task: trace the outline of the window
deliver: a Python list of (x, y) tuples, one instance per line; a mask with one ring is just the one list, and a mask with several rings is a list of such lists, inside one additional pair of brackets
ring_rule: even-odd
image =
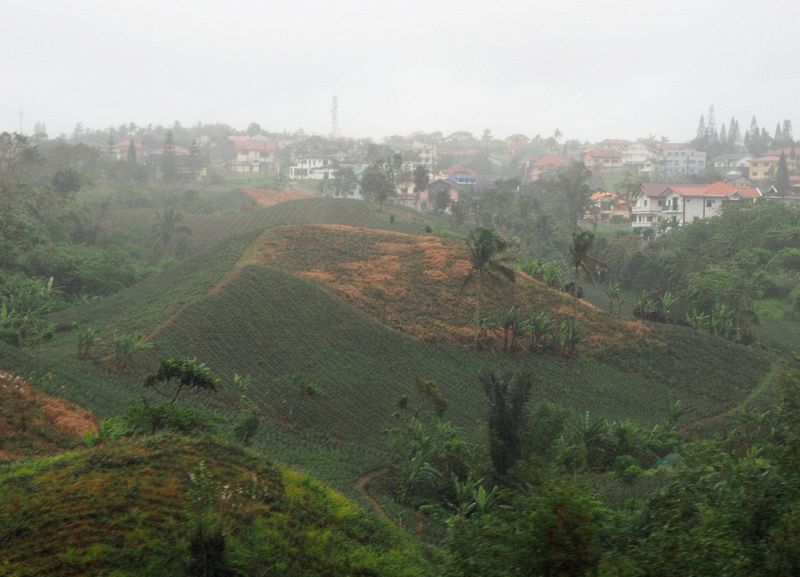
[(713, 207), (713, 200), (707, 200), (706, 202), (706, 206), (709, 207)]

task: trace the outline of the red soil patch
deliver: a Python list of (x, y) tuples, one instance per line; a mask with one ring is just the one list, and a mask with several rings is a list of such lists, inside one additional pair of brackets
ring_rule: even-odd
[[(468, 346), (473, 342), (475, 300), (474, 285), (464, 288), (463, 283), (471, 268), (465, 245), (457, 240), (338, 225), (303, 225), (270, 229), (258, 240), (259, 246), (253, 249), (256, 261), (283, 269), (317, 283), (346, 300), (356, 308), (391, 327), (428, 342), (448, 342)], [(572, 318), (574, 311), (570, 295), (549, 288), (525, 274), (519, 274), (515, 284), (486, 282), (484, 286), (483, 313), (497, 318), (502, 310), (514, 304), (527, 316), (543, 310), (554, 318)], [(587, 349), (600, 350), (610, 345), (635, 346), (649, 331), (643, 324), (610, 316), (581, 300), (578, 309), (579, 324)], [(500, 348), (503, 341), (502, 331), (492, 331), (485, 342), (487, 347)]]
[(241, 191), (243, 193), (255, 202), (258, 206), (265, 207), (273, 206), (284, 202), (315, 197), (312, 194), (290, 190), (285, 190), (281, 191), (258, 188), (242, 188)]
[(3, 448), (4, 443), (28, 447), (27, 453), (51, 452), (63, 448), (73, 440), (89, 431), (97, 432), (97, 422), (91, 412), (68, 402), (36, 391), (25, 381), (19, 377), (0, 371), (0, 402), (2, 406), (0, 413), (0, 461), (21, 457)]

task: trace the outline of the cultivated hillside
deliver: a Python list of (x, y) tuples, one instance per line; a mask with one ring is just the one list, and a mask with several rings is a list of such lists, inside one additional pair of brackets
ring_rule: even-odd
[(277, 469), (261, 457), (210, 438), (188, 438), (173, 436), (157, 436), (105, 442), (101, 445), (48, 458), (0, 466), (0, 573), (17, 577), (110, 575), (143, 577), (203, 574), (203, 564), (217, 568), (212, 574), (232, 574), (233, 567), (245, 575), (343, 575), (406, 576), (428, 574), (430, 563), (402, 532), (366, 514), (342, 496), (298, 472)]
[(66, 401), (37, 392), (22, 378), (0, 371), (0, 461), (10, 460), (60, 451), (66, 448), (74, 447), (85, 433), (96, 430), (96, 422), (91, 413)]
[[(351, 489), (358, 473), (384, 464), (385, 430), (401, 398), (417, 403), (415, 380), (436, 379), (449, 403), (445, 416), (476, 437), (484, 430), (487, 406), (478, 375), (488, 369), (531, 372), (534, 377), (533, 401), (554, 401), (575, 412), (651, 423), (660, 422), (676, 399), (691, 407), (687, 422), (734, 410), (753, 391), (766, 391), (773, 361), (766, 353), (678, 327), (642, 324), (614, 317), (582, 303), (579, 323), (586, 336), (579, 356), (565, 357), (546, 351), (507, 353), (469, 350), (474, 300), (471, 288), (460, 288), (468, 266), (463, 241), (377, 229), (376, 213), (364, 203), (317, 199), (293, 201), (239, 216), (253, 219), (250, 232), (208, 243), (215, 246), (121, 292), (59, 312), (49, 318), (57, 326), (53, 338), (27, 350), (0, 345), (3, 369), (34, 376), (37, 387), (87, 407), (100, 417), (122, 413), (143, 394), (143, 379), (165, 356), (197, 356), (224, 380), (220, 392), (193, 400), (230, 415), (238, 399), (231, 383), (234, 372), (252, 376), (250, 395), (265, 417), (257, 441), (279, 460), (313, 472), (342, 489)], [(527, 312), (543, 310), (555, 317), (568, 317), (572, 309), (569, 297), (521, 274), (516, 286), (487, 290), (485, 310), (494, 314), (513, 303)], [(257, 215), (279, 225), (274, 212), (307, 202), (329, 209), (316, 217), (335, 221), (337, 211), (346, 206), (359, 229), (348, 226), (289, 226), (257, 229)], [(120, 368), (113, 360), (113, 338), (136, 331), (143, 333), (151, 347), (137, 353)], [(93, 327), (101, 334), (91, 360), (76, 359), (78, 330)], [(398, 218), (393, 226), (412, 227)]]
[[(471, 269), (465, 242), (459, 240), (337, 225), (309, 225), (273, 228), (260, 237), (250, 252), (255, 260), (283, 269), (318, 283), (363, 312), (389, 326), (425, 341), (470, 345), (474, 335), (475, 287), (464, 287), (464, 281)], [(563, 293), (550, 288), (521, 272), (515, 283), (499, 282), (486, 285), (484, 314), (498, 318), (503, 310), (515, 304), (525, 318), (543, 311), (556, 318), (570, 318), (573, 313), (573, 300)], [(632, 347), (653, 337), (650, 330), (643, 324), (602, 313), (589, 304), (581, 301), (579, 308), (579, 322), (588, 350), (595, 351), (624, 343)], [(485, 346), (499, 349), (503, 341), (499, 330), (495, 330)]]

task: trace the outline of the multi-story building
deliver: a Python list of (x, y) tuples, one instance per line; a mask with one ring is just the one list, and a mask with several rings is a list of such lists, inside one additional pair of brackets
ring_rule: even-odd
[(622, 152), (612, 148), (590, 148), (583, 152), (583, 161), (586, 167), (593, 170), (607, 170), (622, 167)]
[(269, 172), (274, 166), (275, 152), (278, 147), (276, 142), (261, 140), (237, 138), (233, 141), (236, 155), (235, 159), (230, 165), (231, 171), (244, 173), (257, 172)]
[(789, 173), (800, 171), (800, 147), (796, 148), (785, 148), (773, 150), (762, 156), (754, 158), (750, 161), (749, 174), (749, 178), (754, 181), (761, 181), (773, 178), (777, 175), (778, 166), (781, 153), (785, 156)]
[(677, 226), (718, 215), (724, 205), (736, 202), (753, 202), (762, 197), (761, 190), (753, 187), (738, 187), (722, 181), (711, 184), (686, 184), (644, 183), (632, 198), (631, 223), (634, 229), (658, 229), (662, 226)]
[(706, 170), (706, 153), (689, 148), (684, 145), (673, 145), (665, 144), (657, 158), (656, 169), (658, 178), (672, 178), (678, 176), (682, 176), (701, 173)]
[(293, 165), (289, 169), (289, 179), (294, 180), (303, 179), (322, 180), (327, 177), (333, 177), (335, 174), (335, 169), (331, 160), (327, 158), (319, 157), (304, 157), (295, 160)]

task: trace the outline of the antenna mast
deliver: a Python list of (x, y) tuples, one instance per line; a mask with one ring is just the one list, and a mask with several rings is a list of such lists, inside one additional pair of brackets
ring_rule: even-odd
[(338, 98), (335, 94), (332, 99), (331, 118), (331, 138), (338, 138), (339, 134), (338, 119)]

